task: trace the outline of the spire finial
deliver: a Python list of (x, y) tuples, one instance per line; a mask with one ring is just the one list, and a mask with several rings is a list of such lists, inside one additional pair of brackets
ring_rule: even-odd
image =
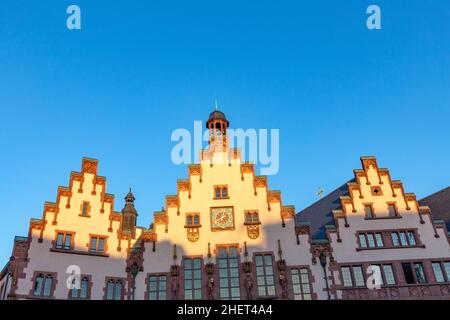
[(215, 100), (215, 111), (218, 111), (218, 102), (216, 97)]

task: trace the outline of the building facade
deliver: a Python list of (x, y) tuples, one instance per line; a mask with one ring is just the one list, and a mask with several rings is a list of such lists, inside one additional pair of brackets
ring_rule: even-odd
[(154, 213), (153, 224), (148, 228), (136, 226), (138, 212), (134, 205), (135, 198), (131, 191), (126, 195), (123, 210), (115, 211), (114, 196), (106, 192), (106, 178), (98, 175), (98, 160), (83, 158), (81, 172), (72, 172), (68, 187), (58, 187), (56, 203), (45, 202), (41, 219), (31, 219), (28, 236), (15, 238), (11, 259), (0, 274), (0, 299), (105, 299), (109, 300), (224, 299), (322, 299), (450, 299), (450, 248), (448, 231), (444, 220), (434, 220), (429, 206), (420, 205), (414, 194), (406, 193), (400, 181), (392, 180), (389, 171), (378, 167), (375, 157), (361, 157), (362, 169), (354, 171), (355, 178), (306, 209), (297, 214), (294, 207), (283, 203), (280, 191), (269, 189), (267, 176), (257, 176), (253, 164), (242, 161), (239, 150), (230, 147), (227, 138), (228, 121), (223, 113), (216, 110), (210, 114), (207, 124), (210, 135), (210, 147), (201, 152), (200, 163), (188, 166), (188, 179), (177, 180), (177, 194), (166, 196), (164, 208)]

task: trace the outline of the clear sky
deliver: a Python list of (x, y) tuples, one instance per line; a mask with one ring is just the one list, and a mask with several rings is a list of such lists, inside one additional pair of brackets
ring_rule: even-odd
[[(31, 1), (3, 0), (0, 5), (0, 139), (1, 157), (0, 200), (1, 206), (0, 263), (4, 264), (10, 256), (14, 235), (27, 235), (30, 217), (41, 218), (44, 201), (55, 201), (57, 185), (68, 185), (70, 170), (79, 171), (83, 156), (99, 158), (99, 174), (107, 176), (107, 191), (116, 195), (115, 209), (120, 210), (124, 204), (123, 197), (131, 184), (135, 194), (139, 225), (149, 226), (153, 212), (163, 206), (165, 194), (176, 194), (176, 180), (187, 177), (187, 167), (174, 165), (170, 159), (172, 131), (177, 128), (193, 129), (193, 120), (206, 120), (216, 98), (234, 128), (280, 128), (280, 171), (269, 179), (270, 188), (282, 190), (284, 204), (294, 204), (298, 212), (318, 199), (316, 192), (320, 186), (328, 193), (352, 177), (352, 169), (360, 167), (359, 156), (377, 155), (380, 166), (389, 168), (393, 179), (402, 179), (407, 192), (415, 192), (420, 198), (450, 185), (450, 1), (400, 0), (228, 1), (141, 1), (61, 0)], [(82, 14), (82, 30), (70, 32), (66, 27), (66, 7), (71, 4), (79, 4)], [(381, 6), (382, 30), (372, 32), (366, 28), (366, 8), (373, 3)]]

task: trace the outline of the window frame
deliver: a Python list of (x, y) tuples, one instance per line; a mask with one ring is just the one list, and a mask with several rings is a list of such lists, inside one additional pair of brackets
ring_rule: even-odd
[[(218, 296), (220, 300), (241, 300), (242, 296), (240, 281), (241, 283), (241, 277), (240, 248), (238, 244), (230, 244), (228, 245), (216, 245), (215, 254), (218, 276), (219, 283), (218, 284), (219, 296)], [(230, 267), (230, 259), (234, 259), (234, 257), (230, 257), (230, 249), (235, 249), (236, 251), (237, 267)], [(236, 278), (231, 276), (231, 268), (236, 269), (237, 273), (237, 277), (238, 286), (232, 286), (232, 278)], [(225, 277), (227, 280), (227, 287), (222, 287), (221, 279), (223, 279), (221, 276), (221, 269), (226, 270), (227, 276)], [(237, 288), (239, 291), (239, 297), (232, 297), (233, 289)], [(226, 250), (226, 257), (220, 257), (220, 251), (222, 249)], [(226, 268), (221, 267), (220, 259), (226, 260)], [(222, 297), (221, 292), (222, 289), (227, 291), (228, 297)]]
[[(409, 285), (425, 285), (429, 283), (430, 282), (427, 276), (426, 268), (425, 266), (426, 264), (422, 261), (407, 261), (405, 262), (401, 262), (401, 266), (403, 273), (403, 278), (406, 284)], [(408, 283), (407, 278), (405, 273), (405, 269), (404, 266), (409, 264), (409, 268), (412, 274), (412, 275), (414, 282), (412, 283)], [(421, 265), (423, 275), (424, 279), (424, 282), (420, 282), (417, 276), (416, 272), (415, 265)]]
[[(384, 236), (382, 231), (376, 231), (372, 230), (370, 231), (358, 231), (356, 234), (358, 247), (357, 250), (370, 250), (381, 249), (386, 248)], [(373, 246), (370, 245), (369, 236), (372, 236)], [(379, 241), (377, 240), (381, 240), (381, 245), (379, 245)], [(361, 240), (364, 239), (364, 242)], [(379, 235), (379, 237), (376, 236)]]
[[(80, 276), (80, 288), (78, 289), (69, 289), (68, 292), (68, 300), (90, 300), (91, 296), (92, 283), (92, 279), (91, 275), (83, 274), (81, 275)], [(81, 297), (82, 289), (82, 287), (84, 279), (87, 279), (86, 297)], [(73, 295), (73, 290), (77, 290), (77, 295), (75, 298)]]
[[(276, 272), (276, 261), (273, 252), (254, 252), (253, 257), (254, 269), (256, 281), (256, 291), (257, 295), (260, 299), (277, 297)], [(271, 266), (271, 273), (273, 274), (268, 274), (266, 269), (269, 265), (266, 265), (266, 257), (270, 257), (271, 263), (270, 268)], [(257, 257), (262, 257), (263, 266), (258, 266), (256, 262), (257, 261)], [(264, 287), (265, 293), (264, 295), (261, 295), (259, 291), (259, 287)], [(259, 285), (258, 280), (261, 276), (264, 280), (264, 285)], [(273, 286), (274, 294), (268, 294), (268, 288)], [(258, 267), (262, 268), (264, 274), (258, 274)], [(268, 284), (268, 279), (272, 277), (272, 284)]]
[[(120, 300), (124, 300), (124, 298), (126, 294), (126, 288), (125, 283), (126, 285), (126, 280), (125, 278), (113, 277), (105, 277), (104, 296), (104, 300), (116, 301)], [(108, 285), (109, 283), (113, 283), (112, 299), (108, 299)], [(117, 294), (116, 289), (117, 291), (117, 284), (120, 283), (121, 285), (120, 299), (116, 299)]]
[[(168, 289), (169, 285), (168, 286), (169, 280), (169, 273), (147, 273), (146, 279), (145, 281), (146, 287), (145, 296), (145, 300), (156, 301), (168, 300), (168, 293), (169, 293)], [(150, 290), (150, 281), (151, 277), (156, 277), (156, 289), (154, 290)], [(164, 292), (160, 287), (163, 281), (161, 281), (161, 277), (165, 277), (165, 285), (166, 287)], [(154, 291), (156, 295), (156, 299), (150, 299), (150, 295)], [(161, 299), (161, 294), (164, 293), (165, 297), (165, 299)]]
[[(387, 206), (388, 216), (390, 218), (394, 218), (399, 217), (398, 207), (397, 206), (396, 202), (387, 202)], [(390, 207), (391, 208), (392, 206), (394, 215), (391, 215)]]
[[(406, 248), (417, 247), (421, 246), (421, 245), (418, 240), (418, 236), (416, 230), (414, 229), (400, 229), (398, 230), (390, 230), (390, 236), (392, 247), (397, 248)], [(398, 244), (396, 245), (395, 246), (394, 236), (393, 238), (394, 233)], [(414, 235), (413, 236), (414, 241), (411, 241), (410, 235)], [(402, 243), (406, 242), (406, 244), (405, 245)], [(402, 236), (402, 235), (404, 235), (404, 240)]]
[[(89, 201), (82, 201), (82, 202), (80, 206), (80, 211), (79, 215), (80, 217), (84, 217), (88, 218), (92, 216), (90, 215), (91, 209), (91, 205)], [(86, 213), (85, 211), (86, 208)]]
[[(373, 203), (363, 203), (364, 209), (364, 213), (365, 219), (376, 219), (376, 216), (374, 208)], [(368, 216), (366, 209), (366, 208), (370, 208), (370, 212), (371, 212), (370, 216)]]
[[(259, 214), (259, 210), (255, 209), (256, 210), (244, 210), (244, 225), (260, 225), (261, 223)], [(250, 217), (250, 221), (247, 220), (247, 216), (249, 215)], [(256, 219), (255, 221), (255, 217), (256, 215)]]
[[(189, 212), (191, 213), (186, 213), (185, 227), (190, 228), (202, 227), (201, 226), (201, 222), (200, 213), (198, 212)], [(198, 219), (198, 224), (195, 223), (195, 218), (197, 217)], [(191, 218), (192, 223), (190, 225), (189, 221)]]
[[(107, 255), (108, 245), (107, 246), (108, 240), (108, 236), (101, 235), (95, 234), (89, 234), (89, 241), (87, 244), (88, 249), (88, 253), (92, 255), (100, 255), (102, 256)], [(99, 239), (102, 239), (103, 241), (103, 249), (101, 252), (97, 249), (99, 249)], [(92, 239), (94, 238), (98, 239), (96, 241), (95, 251), (92, 250)]]
[[(450, 281), (450, 260), (432, 260), (431, 263), (431, 267), (432, 269), (435, 282), (441, 284), (449, 283)], [(444, 281), (441, 282), (437, 281), (437, 279), (434, 267), (435, 264), (439, 264), (438, 265)], [(448, 265), (448, 270), (446, 266), (446, 265)]]
[[(73, 251), (75, 247), (75, 240), (74, 240), (76, 232), (71, 231), (59, 230), (55, 230), (55, 239), (53, 242), (53, 248), (51, 248), (55, 250), (68, 251)], [(70, 236), (70, 247), (68, 248), (66, 247), (67, 237), (68, 236)], [(62, 242), (60, 248), (58, 244), (58, 239), (61, 234), (62, 236)]]
[[(57, 273), (55, 272), (39, 271), (35, 271), (33, 275), (32, 282), (33, 284), (30, 290), (30, 294), (33, 298), (46, 299), (54, 299), (54, 293), (56, 288), (57, 280)], [(40, 277), (42, 280), (39, 292), (36, 291), (37, 282)], [(50, 288), (48, 288), (48, 284), (47, 279), (51, 278)], [(48, 296), (46, 293), (48, 289)]]
[[(203, 293), (203, 278), (204, 264), (202, 256), (187, 256), (182, 258), (182, 268), (183, 272), (182, 275), (183, 291), (183, 295), (185, 300), (204, 300)], [(186, 267), (186, 261), (191, 261), (191, 268), (187, 270)], [(195, 261), (200, 260), (200, 266), (197, 270), (195, 267)], [(190, 280), (191, 288), (189, 289), (186, 288), (186, 281)], [(200, 282), (200, 287), (195, 289), (195, 282), (199, 280)], [(195, 274), (196, 270), (200, 272), (200, 278), (195, 278)], [(186, 271), (190, 271), (190, 279), (186, 279)], [(191, 298), (186, 298), (186, 291), (189, 291), (191, 295)], [(200, 293), (200, 297), (196, 298), (195, 295), (197, 289)]]
[[(362, 288), (367, 288), (367, 282), (366, 284), (367, 278), (365, 274), (364, 264), (354, 264), (346, 265), (348, 264), (344, 265), (341, 265), (339, 271), (340, 269), (340, 273), (341, 285), (345, 288), (353, 288), (357, 289)], [(357, 282), (357, 278), (355, 275), (355, 270), (356, 268), (360, 268), (363, 284), (358, 284)], [(343, 269), (348, 269), (349, 271), (350, 278), (351, 282), (351, 285), (346, 285), (345, 283), (345, 279), (349, 279), (349, 277), (344, 277), (344, 274)]]
[[(290, 294), (292, 294), (292, 299), (294, 300), (313, 300), (317, 299), (313, 291), (312, 280), (312, 275), (311, 270), (309, 266), (292, 266), (288, 268), (290, 273), (291, 278), (289, 282), (290, 284)], [(302, 271), (306, 270), (308, 278), (308, 283), (303, 283), (301, 270)], [(295, 283), (294, 278), (293, 270), (294, 271), (295, 269), (298, 273), (299, 283)], [(300, 287), (300, 293), (295, 293), (294, 288), (295, 284), (296, 285)], [(309, 293), (305, 293), (304, 288), (305, 284), (309, 286)], [(310, 298), (309, 299), (305, 299), (305, 294), (310, 296)], [(301, 298), (297, 299), (296, 296), (301, 296)]]
[[(214, 185), (213, 190), (213, 199), (216, 200), (230, 199), (229, 190), (228, 185), (226, 184), (222, 185)], [(217, 192), (218, 190), (219, 192), (219, 193)], [(220, 196), (217, 196), (218, 195)]]

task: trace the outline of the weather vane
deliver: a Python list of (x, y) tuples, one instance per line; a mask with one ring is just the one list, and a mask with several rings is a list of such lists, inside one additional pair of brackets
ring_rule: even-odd
[(323, 197), (324, 189), (320, 187), (319, 188), (317, 192), (317, 196), (318, 194), (319, 198), (322, 198)]

